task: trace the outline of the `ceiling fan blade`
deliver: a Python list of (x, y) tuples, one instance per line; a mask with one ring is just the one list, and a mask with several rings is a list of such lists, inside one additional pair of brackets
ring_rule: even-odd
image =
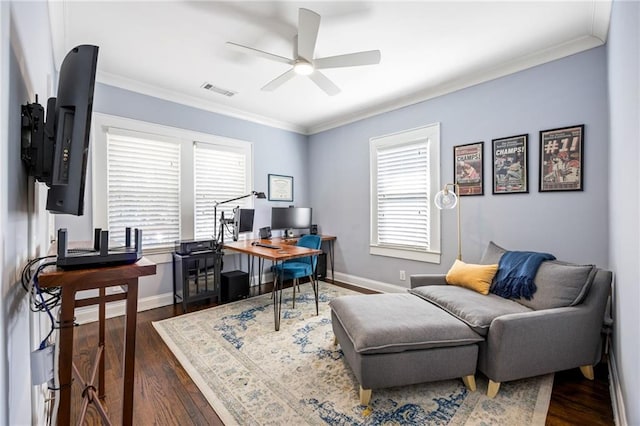
[(320, 23), (321, 18), (320, 15), (308, 9), (300, 8), (299, 11), (298, 38), (298, 55), (307, 61), (312, 62)]
[(313, 63), (316, 69), (321, 69), (356, 66), (378, 64), (382, 58), (379, 50), (372, 50), (370, 51), (366, 51), (341, 55), (316, 59)]
[(290, 69), (265, 85), (261, 90), (266, 91), (273, 91), (292, 78), (296, 75), (295, 71), (292, 69)]
[(273, 54), (253, 48), (230, 42), (225, 43), (233, 49), (243, 53), (250, 54), (256, 56), (262, 57), (266, 59), (275, 61), (289, 64), (293, 64), (294, 60)]
[(309, 75), (309, 78), (317, 85), (326, 93), (330, 96), (336, 95), (341, 91), (332, 81), (328, 79), (325, 75), (318, 71), (314, 71), (313, 73)]

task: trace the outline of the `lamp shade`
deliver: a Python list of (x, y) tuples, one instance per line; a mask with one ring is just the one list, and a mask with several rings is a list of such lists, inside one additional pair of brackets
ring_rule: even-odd
[(437, 193), (434, 199), (434, 203), (437, 208), (442, 210), (443, 209), (451, 209), (455, 208), (458, 202), (458, 197), (454, 191), (451, 191), (445, 188)]

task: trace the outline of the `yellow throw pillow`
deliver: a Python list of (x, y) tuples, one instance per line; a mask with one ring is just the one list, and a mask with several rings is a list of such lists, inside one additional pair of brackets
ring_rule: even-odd
[(489, 293), (489, 289), (493, 279), (498, 269), (498, 264), (487, 265), (469, 264), (456, 260), (446, 276), (446, 282), (451, 285), (456, 285), (470, 289), (485, 295)]

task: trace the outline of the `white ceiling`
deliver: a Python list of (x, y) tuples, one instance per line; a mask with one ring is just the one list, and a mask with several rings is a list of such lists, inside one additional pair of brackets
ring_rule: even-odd
[[(607, 40), (611, 1), (456, 1), (341, 1), (337, 2), (153, 1), (82, 1), (59, 0), (49, 2), (56, 66), (73, 46), (80, 44), (94, 44), (100, 46), (97, 81), (216, 112), (304, 133), (314, 133), (384, 111), (413, 103), (601, 45)], [(322, 70), (342, 91), (336, 96), (327, 96), (307, 77), (297, 76), (273, 92), (261, 91), (261, 87), (288, 69), (288, 65), (236, 52), (224, 44), (230, 41), (291, 58), (293, 41), (297, 31), (299, 7), (311, 9), (322, 16), (316, 48), (316, 57), (332, 56), (359, 51), (380, 49), (382, 59), (378, 65)], [(204, 81), (236, 93), (232, 98), (201, 89)]]

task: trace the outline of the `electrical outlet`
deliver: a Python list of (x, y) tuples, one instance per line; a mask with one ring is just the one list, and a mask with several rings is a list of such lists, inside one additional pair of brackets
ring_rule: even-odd
[(405, 271), (404, 270), (400, 270), (400, 279), (401, 281), (405, 281), (406, 279)]

